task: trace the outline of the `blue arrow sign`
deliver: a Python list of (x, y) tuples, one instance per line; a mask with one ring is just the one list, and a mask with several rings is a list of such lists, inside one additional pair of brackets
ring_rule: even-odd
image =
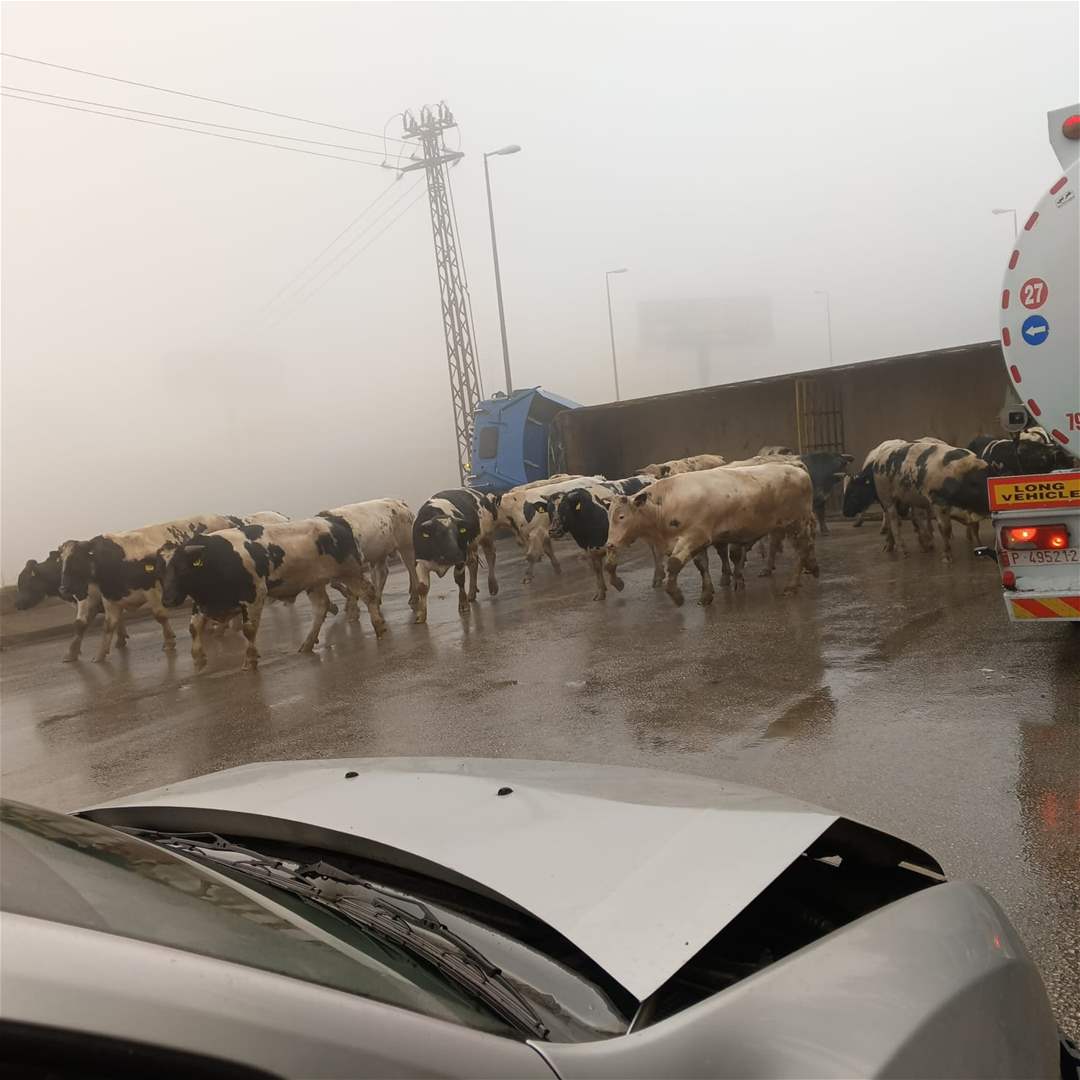
[(1024, 340), (1029, 345), (1036, 346), (1043, 343), (1049, 335), (1049, 325), (1045, 317), (1038, 315), (1031, 315), (1022, 324), (1021, 333)]

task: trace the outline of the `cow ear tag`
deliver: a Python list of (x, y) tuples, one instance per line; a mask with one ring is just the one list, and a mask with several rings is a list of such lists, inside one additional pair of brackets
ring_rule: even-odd
[(581, 504), (579, 501), (578, 503), (576, 503), (574, 508), (576, 512), (581, 510)]
[(195, 568), (201, 568), (203, 565), (203, 559), (204, 558), (200, 557), (192, 561), (192, 566)]
[(155, 568), (155, 564), (151, 562), (144, 564), (144, 571), (148, 573), (152, 573)]
[(463, 527), (459, 527), (459, 533), (461, 534), (465, 534), (467, 530)]

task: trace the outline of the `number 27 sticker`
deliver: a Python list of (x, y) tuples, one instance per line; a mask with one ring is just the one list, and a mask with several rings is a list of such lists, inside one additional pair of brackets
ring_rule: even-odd
[(1020, 290), (1020, 301), (1025, 308), (1032, 310), (1040, 308), (1045, 302), (1048, 296), (1048, 287), (1044, 280), (1036, 277), (1025, 281)]

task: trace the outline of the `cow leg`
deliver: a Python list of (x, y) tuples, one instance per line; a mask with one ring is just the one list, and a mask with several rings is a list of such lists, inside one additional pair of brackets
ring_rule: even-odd
[(865, 512), (859, 512), (855, 517), (853, 521), (852, 528), (858, 528), (862, 526), (864, 522), (865, 516)]
[(823, 501), (819, 503), (815, 503), (813, 509), (819, 530), (824, 535), (828, 535), (829, 531), (826, 521), (825, 512), (825, 505)]
[(242, 628), (247, 644), (245, 655), (241, 670), (257, 670), (258, 662), (260, 655), (256, 646), (256, 639), (265, 601), (265, 592), (256, 594), (256, 600), (251, 604), (241, 606)]
[(490, 596), (498, 595), (499, 587), (495, 574), (496, 552), (494, 540), (490, 539), (480, 540), (480, 547), (482, 548), (487, 566), (488, 576), (487, 589)]
[(897, 505), (894, 501), (890, 501), (885, 508), (885, 520), (888, 527), (884, 548), (884, 552), (891, 552), (898, 547), (902, 556), (907, 557), (908, 553), (902, 534), (902, 524)]
[(944, 549), (943, 562), (947, 564), (952, 564), (951, 545), (952, 517), (948, 507), (935, 505), (932, 512), (936, 518)]
[(117, 649), (126, 649), (129, 636), (125, 624), (124, 614), (122, 611), (118, 618), (118, 622), (116, 640), (116, 645)]
[(599, 555), (605, 572), (613, 588), (621, 592), (625, 586), (625, 581), (617, 574), (617, 556), (615, 552), (609, 552), (605, 549), (596, 549)]
[(389, 573), (389, 566), (388, 559), (385, 558), (372, 565), (372, 583), (375, 590), (378, 602), (381, 606), (385, 585), (388, 579)]
[(97, 653), (93, 659), (95, 663), (103, 662), (107, 659), (120, 618), (120, 608), (113, 601), (103, 600), (105, 618), (102, 636)]
[(768, 536), (768, 553), (766, 566), (760, 571), (758, 576), (764, 577), (771, 576), (775, 570), (776, 560), (778, 553), (782, 550), (783, 530), (778, 529), (772, 531)]
[(650, 545), (653, 558), (654, 566), (654, 572), (652, 582), (652, 587), (657, 588), (662, 587), (664, 580), (664, 558), (662, 549), (659, 545), (654, 544)]
[(743, 570), (748, 552), (748, 548), (744, 545), (736, 544), (731, 546), (731, 557), (733, 569), (733, 587), (734, 591), (740, 591), (745, 589), (745, 580), (743, 574)]
[(969, 546), (973, 549), (981, 544), (980, 529), (981, 522), (979, 518), (973, 517), (968, 521), (967, 528)]
[(318, 641), (320, 631), (326, 617), (330, 601), (324, 584), (305, 590), (313, 612), (313, 620), (307, 635), (297, 652), (304, 653), (312, 653)]
[(595, 550), (586, 551), (586, 556), (596, 577), (597, 589), (592, 599), (596, 601), (604, 600), (606, 596), (606, 584), (604, 576), (606, 557), (605, 551)]
[(818, 578), (820, 573), (813, 541), (813, 521), (808, 519), (789, 526), (787, 531), (796, 550), (796, 563), (792, 577), (784, 591), (784, 595), (792, 595), (800, 589), (802, 573), (807, 572)]
[[(353, 587), (349, 586), (344, 592), (346, 599), (346, 604), (345, 608), (346, 616), (346, 621), (352, 623), (359, 622), (360, 618), (358, 598), (358, 594)], [(334, 583), (337, 588), (341, 589), (343, 587), (338, 583)]]
[(911, 518), (920, 548), (923, 552), (930, 552), (934, 550), (933, 528), (934, 510), (918, 510), (912, 507)]
[(466, 567), (465, 563), (460, 563), (454, 566), (454, 578), (459, 590), (458, 607), (459, 613), (467, 613), (469, 610), (469, 601), (465, 590), (466, 572)]
[(469, 583), (467, 598), (470, 603), (476, 600), (478, 592), (477, 581), (478, 583), (479, 555), (477, 545), (474, 544), (470, 546), (467, 556), (466, 565), (468, 571)]
[(419, 560), (416, 565), (417, 571), (417, 600), (415, 610), (415, 623), (420, 624), (426, 624), (428, 599), (430, 587), (431, 564), (425, 560)]
[(207, 660), (205, 648), (203, 642), (203, 635), (207, 619), (208, 618), (194, 606), (189, 623), (189, 631), (192, 639), (191, 652), (194, 667), (197, 672), (206, 666)]
[(731, 571), (731, 565), (729, 557), (729, 544), (725, 543), (716, 543), (715, 549), (721, 561), (722, 570), (720, 583), (722, 588), (730, 588), (732, 576)]
[(387, 625), (381, 611), (381, 607), (375, 587), (362, 568), (348, 580), (350, 592), (355, 593), (366, 606), (372, 627), (378, 639), (387, 632)]
[[(678, 576), (686, 563), (695, 554), (695, 550), (686, 538), (679, 538), (674, 544), (666, 562), (665, 590), (678, 607), (684, 603), (685, 598), (678, 584)], [(703, 574), (703, 589), (705, 577), (708, 573), (706, 555), (705, 567)], [(695, 560), (695, 564), (701, 570), (701, 564)], [(711, 586), (711, 577), (708, 584)]]
[(562, 573), (561, 565), (555, 554), (552, 542), (550, 536), (545, 533), (543, 540), (543, 550), (550, 561), (553, 570), (558, 574)]
[(77, 602), (74, 624), (74, 634), (67, 653), (64, 658), (64, 662), (76, 662), (80, 656), (82, 641), (88, 627), (93, 621), (101, 605), (100, 597), (88, 598)]
[(708, 548), (707, 547), (694, 554), (693, 560), (701, 576), (701, 593), (699, 597), (698, 604), (702, 606), (708, 606), (714, 601), (715, 591), (709, 570)]
[(408, 576), (409, 582), (409, 597), (408, 604), (411, 609), (415, 611), (418, 603), (418, 579), (415, 553), (411, 541), (398, 544), (397, 550)]

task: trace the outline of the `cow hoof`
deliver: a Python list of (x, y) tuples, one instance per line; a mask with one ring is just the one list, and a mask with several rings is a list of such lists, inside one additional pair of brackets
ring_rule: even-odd
[(562, 575), (562, 569), (560, 564), (556, 563), (552, 563), (552, 569), (556, 575)]
[(494, 596), (498, 594), (499, 590), (498, 583), (494, 582), (488, 583), (488, 592), (489, 596)]
[(314, 649), (314, 644), (305, 642), (298, 648), (298, 653), (302, 654), (309, 653), (307, 654), (313, 653)]
[(731, 577), (728, 575), (722, 575), (721, 577), (720, 584), (721, 588), (730, 588), (731, 584)]
[(606, 593), (598, 592), (593, 595), (592, 600), (595, 601), (601, 601), (606, 599)]
[(704, 594), (699, 597), (698, 605), (703, 607), (710, 606), (714, 600), (714, 594)]
[[(170, 640), (163, 643), (162, 647), (162, 651), (167, 652), (175, 652), (176, 648), (176, 644), (175, 640)], [(118, 645), (118, 648), (124, 648), (124, 645)]]
[(91, 661), (93, 663), (103, 663), (106, 659), (106, 657), (100, 656), (94, 656)]
[(663, 578), (662, 577), (658, 578), (654, 578), (652, 582), (652, 588), (658, 588), (662, 587), (663, 583)]
[(737, 578), (739, 579), (735, 579), (733, 588), (736, 592), (745, 590), (745, 581), (741, 578)]
[(676, 605), (681, 607), (685, 603), (685, 598), (681, 590), (677, 589), (668, 588), (665, 590)]
[(414, 624), (426, 624), (426, 613), (417, 612), (414, 619)]
[(118, 639), (116, 643), (116, 649), (127, 649), (128, 639), (124, 638), (125, 639)]
[(193, 666), (196, 671), (202, 671), (207, 665), (207, 659), (204, 657), (193, 657)]

